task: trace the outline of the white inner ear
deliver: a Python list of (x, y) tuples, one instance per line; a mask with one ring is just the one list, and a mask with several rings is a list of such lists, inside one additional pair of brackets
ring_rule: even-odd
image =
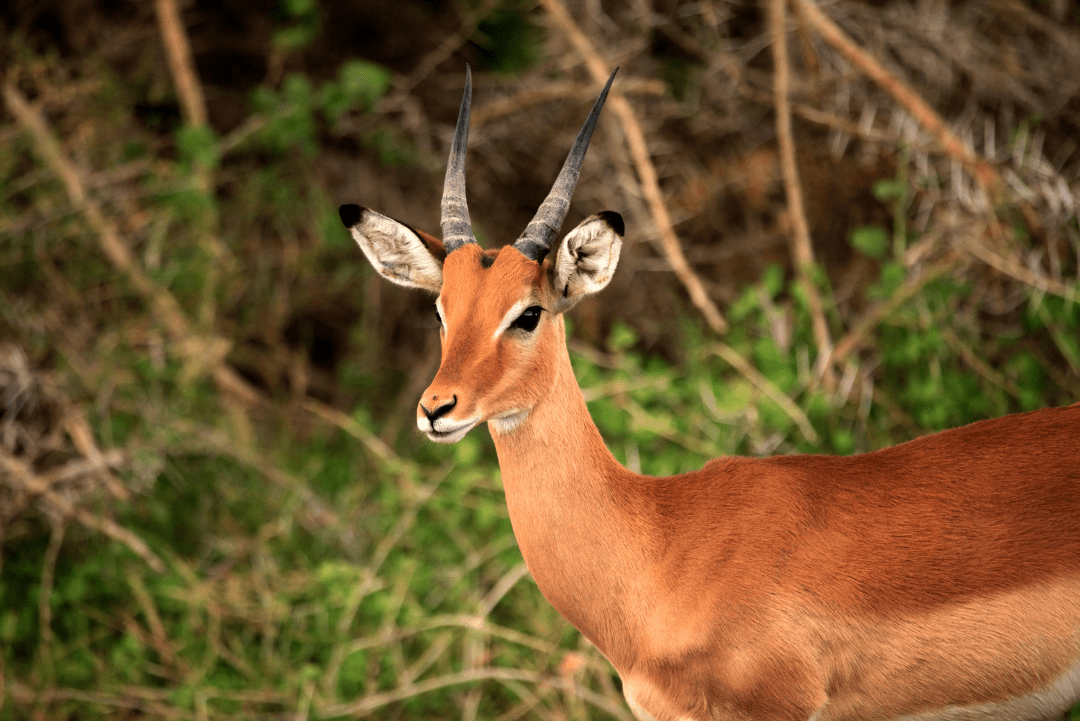
[(404, 286), (423, 289), (437, 294), (442, 288), (442, 262), (435, 258), (413, 230), (397, 221), (365, 208), (360, 219), (350, 229), (351, 234), (376, 270), (387, 279)]
[(610, 282), (620, 257), (622, 238), (603, 216), (596, 215), (588, 218), (568, 234), (559, 246), (553, 265), (553, 286), (560, 312), (568, 309), (585, 296), (599, 291)]

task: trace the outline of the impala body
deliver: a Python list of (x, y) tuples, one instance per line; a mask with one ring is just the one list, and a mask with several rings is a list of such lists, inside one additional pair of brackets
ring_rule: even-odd
[(609, 282), (618, 260), (624, 223), (616, 213), (604, 212), (587, 219), (549, 251), (565, 213), (609, 80), (548, 198), (516, 244), (485, 252), (473, 239), (464, 193), (464, 159), (471, 91), (468, 79), (445, 181), (442, 241), (365, 208), (343, 205), (340, 216), (377, 270), (392, 281), (436, 294), (443, 343), (441, 367), (417, 407), (418, 426), (434, 441), (455, 442), (480, 422), (487, 422), (497, 449), (510, 517), (525, 562), (547, 600), (605, 654), (622, 677), (627, 703), (640, 721), (771, 720), (1008, 720), (1057, 718), (1080, 698), (1080, 404), (988, 420), (863, 455), (714, 459), (698, 472), (651, 478), (628, 471), (609, 452), (592, 420), (571, 369), (562, 313)]

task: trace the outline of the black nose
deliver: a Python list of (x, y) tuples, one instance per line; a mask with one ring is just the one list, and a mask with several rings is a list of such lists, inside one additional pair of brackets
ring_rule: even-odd
[(439, 418), (447, 414), (456, 406), (457, 400), (456, 395), (454, 395), (451, 401), (435, 408), (430, 411), (421, 401), (420, 406), (430, 423), (433, 424)]

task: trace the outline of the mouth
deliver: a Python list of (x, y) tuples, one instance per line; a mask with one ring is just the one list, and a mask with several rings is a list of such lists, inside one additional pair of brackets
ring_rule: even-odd
[(442, 443), (455, 443), (462, 439), (468, 431), (478, 424), (479, 419), (472, 419), (461, 422), (456, 422), (441, 418), (429, 425), (425, 419), (418, 418), (418, 425), (431, 441)]

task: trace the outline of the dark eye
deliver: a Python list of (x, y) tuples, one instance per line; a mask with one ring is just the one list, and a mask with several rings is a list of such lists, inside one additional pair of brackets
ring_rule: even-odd
[(520, 329), (529, 332), (535, 331), (540, 319), (540, 314), (543, 309), (539, 306), (533, 306), (528, 308), (516, 319), (511, 323), (510, 328), (515, 329)]
[(435, 312), (435, 316), (441, 327), (443, 324), (443, 322), (440, 314), (436, 306)]

